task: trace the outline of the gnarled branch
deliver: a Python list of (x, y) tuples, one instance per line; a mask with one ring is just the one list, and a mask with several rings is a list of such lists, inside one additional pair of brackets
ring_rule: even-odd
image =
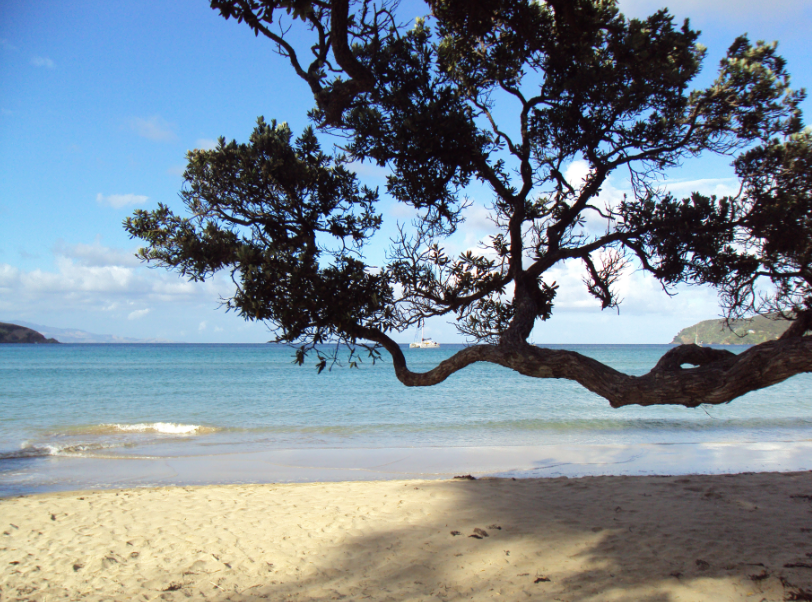
[[(367, 329), (363, 336), (379, 343), (390, 353), (398, 380), (407, 386), (430, 386), (440, 383), (456, 372), (476, 362), (488, 362), (510, 368), (521, 374), (537, 378), (561, 378), (575, 381), (591, 391), (607, 399), (612, 407), (670, 405), (697, 407), (702, 404), (717, 405), (727, 403), (744, 394), (779, 383), (797, 374), (812, 371), (812, 336), (784, 339), (762, 343), (737, 355), (729, 351), (685, 345), (670, 350), (649, 373), (641, 376), (633, 376), (622, 373), (596, 360), (573, 351), (539, 348), (528, 344), (510, 348), (493, 345), (478, 345), (465, 348), (425, 373), (410, 372), (400, 347), (386, 335)], [(682, 368), (683, 364), (695, 364), (693, 368)]]

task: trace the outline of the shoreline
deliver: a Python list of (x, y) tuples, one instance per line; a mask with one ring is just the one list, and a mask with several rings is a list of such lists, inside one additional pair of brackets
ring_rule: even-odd
[(812, 592), (812, 471), (730, 475), (561, 477), (540, 479), (414, 480), (147, 488), (38, 494), (0, 500), (0, 563), (3, 600), (43, 600), (66, 596), (74, 600), (131, 599), (298, 600), (367, 599), (377, 600), (556, 599), (574, 602), (661, 600), (786, 600)]
[(106, 457), (54, 456), (0, 460), (0, 500), (11, 496), (66, 491), (119, 489), (150, 487), (365, 481), (383, 481), (403, 479), (448, 479), (458, 475), (471, 474), (478, 477), (533, 478), (666, 475), (731, 474), (750, 472), (792, 472), (812, 470), (812, 440), (738, 442), (538, 445), (534, 446), (371, 448), (297, 448), (257, 450), (221, 449), (215, 453), (188, 455), (138, 456), (111, 455)]

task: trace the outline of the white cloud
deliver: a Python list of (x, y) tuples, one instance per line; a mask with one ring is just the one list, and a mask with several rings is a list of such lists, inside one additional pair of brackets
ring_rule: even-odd
[(20, 271), (16, 268), (8, 264), (0, 264), (0, 289), (11, 289), (15, 283), (19, 280)]
[(102, 195), (102, 193), (98, 193), (96, 199), (99, 204), (106, 205), (119, 209), (129, 205), (142, 205), (148, 201), (148, 197), (143, 195), (127, 194), (115, 194), (107, 196)]
[(201, 332), (207, 329), (207, 322), (205, 321), (201, 321), (198, 327), (198, 331)]
[(175, 126), (167, 122), (159, 116), (154, 116), (147, 118), (136, 117), (129, 120), (129, 127), (140, 136), (154, 141), (165, 142), (171, 142), (176, 140)]
[(54, 69), (56, 65), (53, 60), (47, 57), (34, 56), (31, 60), (31, 64), (36, 67), (38, 67), (50, 69)]
[(573, 260), (558, 264), (544, 274), (544, 281), (549, 284), (557, 283), (558, 291), (554, 302), (556, 309), (573, 310), (593, 309), (599, 303), (587, 291), (582, 279), (586, 272), (582, 262)]
[(140, 319), (144, 317), (150, 313), (151, 309), (143, 309), (139, 310), (136, 310), (129, 313), (127, 317), (128, 320), (135, 320)]
[(667, 190), (673, 194), (676, 198), (687, 197), (694, 192), (699, 192), (706, 195), (715, 195), (718, 197), (738, 195), (739, 189), (739, 182), (737, 178), (733, 177), (726, 178), (715, 178), (688, 180), (670, 180), (665, 183)]
[[(630, 266), (620, 277), (614, 288), (621, 302), (619, 307), (620, 313), (630, 315), (640, 315), (657, 314), (665, 316), (683, 316), (687, 318), (709, 319), (719, 315), (719, 304), (716, 292), (711, 287), (694, 287), (682, 286), (675, 289), (677, 296), (669, 296), (662, 288), (658, 281), (648, 273)], [(545, 273), (545, 282), (549, 283), (556, 282), (559, 287), (555, 302), (555, 311), (573, 312), (594, 311), (600, 308), (600, 302), (589, 294), (583, 281), (586, 274), (586, 269), (581, 261), (573, 260), (557, 265)]]
[(218, 140), (202, 138), (196, 141), (196, 149), (203, 150), (212, 150), (216, 148), (218, 144)]
[(568, 183), (576, 190), (580, 190), (583, 186), (587, 177), (591, 171), (589, 165), (586, 161), (580, 160), (575, 160), (568, 165), (563, 174)]
[[(221, 306), (223, 298), (233, 295), (235, 287), (228, 274), (217, 274), (203, 282), (190, 282), (176, 273), (161, 269), (149, 269), (133, 258), (131, 249), (106, 246), (98, 239), (87, 243), (71, 244), (61, 241), (53, 247), (54, 258), (52, 266), (30, 269), (0, 261), (0, 315), (40, 323), (139, 338), (156, 338), (180, 341), (188, 339), (197, 342), (263, 342), (267, 340), (267, 327), (260, 323), (245, 323), (233, 313), (226, 313)], [(200, 323), (206, 321), (205, 331), (197, 331)]]
[(62, 292), (66, 293), (77, 292), (109, 293), (124, 292), (130, 289), (135, 282), (135, 274), (131, 268), (120, 266), (86, 266), (74, 263), (72, 259), (65, 257), (57, 256), (55, 262), (58, 269), (57, 273), (36, 270), (23, 276), (23, 283), (33, 291), (44, 292)]
[(2, 48), (11, 51), (17, 51), (18, 49), (17, 47), (8, 40), (4, 38), (0, 38), (0, 48)]
[(67, 245), (59, 242), (55, 247), (54, 270), (37, 269), (25, 271), (5, 263), (0, 263), (0, 310), (15, 310), (24, 306), (28, 308), (49, 309), (55, 312), (76, 309), (91, 311), (113, 310), (118, 307), (169, 304), (173, 306), (192, 303), (212, 309), (218, 305), (220, 299), (233, 293), (233, 285), (226, 276), (218, 275), (202, 283), (189, 282), (176, 274), (165, 270), (151, 270), (143, 266), (126, 250), (103, 247), (98, 242), (94, 244)]
[(70, 245), (59, 239), (53, 248), (54, 254), (76, 261), (79, 265), (91, 267), (122, 266), (127, 267), (138, 267), (142, 263), (135, 255), (135, 249), (129, 251), (111, 248), (102, 245), (98, 236), (96, 240), (92, 245), (81, 243)]

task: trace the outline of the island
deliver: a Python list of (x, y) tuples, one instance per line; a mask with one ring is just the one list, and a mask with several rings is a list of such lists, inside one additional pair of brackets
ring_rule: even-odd
[(739, 345), (755, 345), (767, 341), (778, 339), (792, 322), (778, 318), (776, 314), (769, 316), (756, 316), (750, 319), (731, 320), (727, 323), (724, 319), (706, 320), (681, 330), (670, 343), (675, 344), (689, 344), (693, 343), (704, 344)]
[(55, 339), (46, 337), (40, 333), (29, 328), (13, 324), (0, 322), (0, 344), (12, 343), (31, 344), (57, 344), (60, 342)]

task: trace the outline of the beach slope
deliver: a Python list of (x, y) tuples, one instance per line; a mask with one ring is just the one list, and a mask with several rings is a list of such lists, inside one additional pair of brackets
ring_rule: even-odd
[(394, 481), (158, 488), (48, 494), (0, 500), (0, 600), (188, 600), (455, 600), (460, 599), (665, 602), (680, 600), (801, 600), (812, 594), (812, 472), (660, 477), (602, 477), (512, 480)]

